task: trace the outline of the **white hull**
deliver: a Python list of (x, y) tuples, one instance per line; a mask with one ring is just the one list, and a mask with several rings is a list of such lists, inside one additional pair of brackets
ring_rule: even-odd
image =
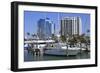
[(67, 55), (65, 56), (72, 55), (76, 55), (81, 51), (79, 49), (75, 49), (69, 48), (68, 50), (64, 49), (54, 49), (56, 48), (48, 50), (47, 50), (43, 53), (50, 55)]

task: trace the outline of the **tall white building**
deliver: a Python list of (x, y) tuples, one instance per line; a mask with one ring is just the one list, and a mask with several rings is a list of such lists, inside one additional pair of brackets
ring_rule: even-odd
[(68, 36), (66, 35), (70, 35), (79, 34), (80, 35), (82, 31), (82, 27), (81, 18), (79, 17), (63, 17), (65, 18), (61, 19), (61, 35)]

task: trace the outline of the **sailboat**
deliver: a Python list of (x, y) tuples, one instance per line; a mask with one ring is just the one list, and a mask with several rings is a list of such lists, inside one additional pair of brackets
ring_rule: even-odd
[(50, 45), (47, 47), (45, 48), (49, 49), (45, 51), (44, 54), (49, 55), (59, 56), (63, 56), (76, 55), (80, 52), (80, 48), (76, 47), (68, 47), (68, 50), (65, 44), (63, 43), (56, 43), (51, 45)]

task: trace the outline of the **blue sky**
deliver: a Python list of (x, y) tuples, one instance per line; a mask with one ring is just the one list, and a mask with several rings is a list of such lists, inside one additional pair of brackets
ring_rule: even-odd
[[(58, 21), (58, 13), (56, 12), (43, 12), (29, 11), (24, 11), (24, 33), (26, 34), (28, 32), (32, 34), (33, 33), (35, 33), (36, 35), (37, 31), (37, 21), (42, 18), (43, 19), (47, 18), (45, 17), (50, 18), (51, 22), (52, 20), (56, 27), (56, 34), (58, 34), (60, 30), (60, 25)], [(90, 14), (76, 13), (59, 13), (59, 17), (60, 19), (64, 17), (72, 17), (76, 16), (75, 17), (77, 16), (81, 17), (82, 23), (82, 33), (87, 33), (85, 32), (89, 29), (90, 31)]]

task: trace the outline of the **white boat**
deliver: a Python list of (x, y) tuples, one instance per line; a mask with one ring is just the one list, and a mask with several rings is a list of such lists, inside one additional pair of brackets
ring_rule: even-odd
[(68, 50), (66, 46), (66, 45), (57, 44), (53, 44), (53, 46), (49, 47), (51, 46), (46, 47), (47, 49), (44, 53), (44, 54), (51, 55), (65, 56), (73, 55), (77, 55), (80, 51), (80, 48), (76, 47), (71, 47), (73, 48), (69, 47), (68, 46)]

